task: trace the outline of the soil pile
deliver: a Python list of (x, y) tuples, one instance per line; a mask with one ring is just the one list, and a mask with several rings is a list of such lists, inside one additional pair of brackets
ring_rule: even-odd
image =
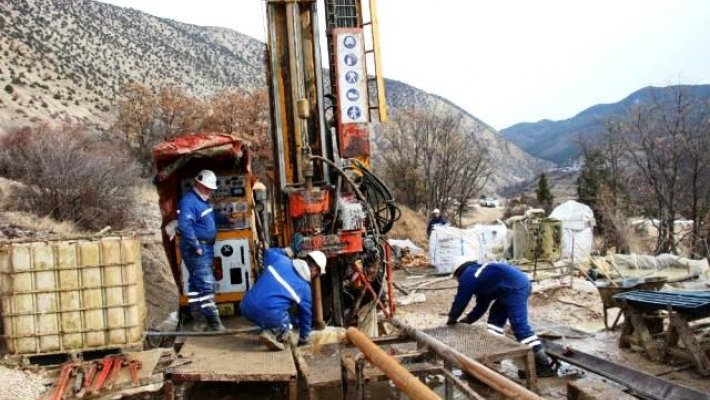
[(147, 309), (145, 325), (147, 329), (151, 329), (155, 328), (162, 322), (166, 320), (171, 312), (177, 310), (179, 305), (178, 302), (179, 297), (177, 288), (165, 254), (162, 242), (158, 241), (144, 242), (142, 252), (142, 263), (144, 272), (145, 292), (145, 297)]
[(418, 213), (403, 205), (398, 205), (401, 212), (401, 217), (394, 225), (392, 229), (387, 236), (394, 239), (409, 239), (418, 246), (424, 249), (428, 249), (428, 242), (426, 233), (427, 221), (425, 217)]

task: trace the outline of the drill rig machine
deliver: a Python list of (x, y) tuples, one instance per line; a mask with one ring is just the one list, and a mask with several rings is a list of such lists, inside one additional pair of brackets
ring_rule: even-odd
[[(380, 73), (374, 0), (368, 1), (370, 19), (363, 21), (363, 4), (358, 0), (325, 0), (330, 76), (323, 73), (316, 0), (266, 0), (268, 27), (267, 66), (270, 94), (271, 137), (273, 150), (273, 168), (267, 171), (269, 190), (252, 174), (248, 145), (233, 135), (196, 134), (178, 137), (159, 144), (152, 151), (159, 172), (156, 179), (163, 218), (163, 240), (174, 277), (180, 289), (182, 308), (188, 305), (187, 270), (181, 260), (179, 247), (180, 235), (175, 233), (178, 198), (192, 186), (193, 177), (203, 168), (212, 169), (217, 175), (217, 188), (211, 201), (214, 209), (232, 217), (232, 223), (219, 227), (214, 247), (215, 259), (216, 301), (222, 309), (234, 311), (234, 303), (240, 301), (263, 269), (261, 253), (269, 246), (285, 247), (297, 242), (302, 251), (320, 250), (328, 256), (327, 275), (312, 282), (315, 329), (321, 329), (327, 323), (339, 326), (356, 324), (361, 310), (373, 310), (376, 305), (388, 316), (394, 311), (390, 254), (384, 236), (400, 214), (387, 188), (368, 168), (370, 152), (369, 135), (372, 122), (386, 120), (383, 79)], [(366, 70), (369, 63), (375, 71)]]
[(322, 329), (326, 322), (338, 326), (355, 324), (361, 307), (379, 307), (387, 316), (394, 312), (391, 253), (384, 237), (400, 214), (387, 187), (369, 169), (370, 145), (369, 140), (372, 123), (387, 119), (383, 78), (381, 73), (375, 0), (364, 3), (360, 0), (324, 0), (329, 75), (324, 77), (317, 1), (266, 0), (268, 32), (267, 66), (270, 95), (271, 129), (274, 158), (270, 211), (256, 210), (257, 226), (266, 227), (260, 235), (264, 245), (281, 246), (298, 243), (301, 251), (320, 250), (328, 256), (327, 274), (313, 282), (314, 322), (316, 329)]

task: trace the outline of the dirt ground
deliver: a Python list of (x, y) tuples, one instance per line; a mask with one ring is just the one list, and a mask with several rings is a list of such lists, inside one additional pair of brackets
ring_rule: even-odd
[[(620, 329), (610, 332), (604, 330), (601, 298), (592, 282), (574, 278), (572, 287), (559, 288), (560, 284), (569, 284), (569, 278), (562, 280), (549, 280), (534, 284), (529, 306), (529, 318), (534, 329), (539, 335), (562, 337), (558, 342), (597, 356), (652, 374), (662, 374), (663, 378), (710, 394), (710, 380), (700, 376), (691, 369), (668, 373), (675, 367), (650, 361), (641, 353), (617, 348)], [(418, 328), (429, 328), (445, 324), (448, 312), (456, 292), (456, 283), (452, 280), (444, 280), (428, 286), (420, 291), (426, 295), (426, 302), (400, 306), (398, 312), (401, 319)], [(580, 377), (568, 377), (546, 378), (540, 380), (540, 394), (547, 399), (566, 399), (567, 393), (566, 385), (569, 380), (581, 379), (603, 382), (613, 387), (619, 386), (591, 373), (587, 373)], [(410, 269), (408, 273), (398, 270), (397, 281), (407, 287), (412, 287), (425, 280), (434, 279), (427, 273), (433, 273), (434, 269)], [(500, 367), (500, 371), (510, 378), (523, 383), (517, 377), (517, 367), (504, 361)], [(493, 393), (485, 393), (490, 398), (495, 399), (497, 395)], [(485, 315), (478, 323), (483, 325), (487, 317)], [(615, 316), (617, 309), (608, 310)]]
[(498, 220), (502, 220), (504, 212), (504, 207), (482, 207), (477, 204), (475, 204), (468, 213), (466, 213), (462, 219), (462, 227), (469, 227), (475, 224), (494, 224)]

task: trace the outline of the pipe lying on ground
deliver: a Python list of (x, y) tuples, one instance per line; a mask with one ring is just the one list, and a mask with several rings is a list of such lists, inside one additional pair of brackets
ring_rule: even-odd
[(466, 372), (493, 389), (509, 398), (518, 400), (542, 400), (543, 398), (531, 391), (480, 363), (470, 358), (433, 337), (406, 324), (396, 318), (391, 318), (390, 322), (411, 338), (421, 344), (428, 346), (432, 351), (458, 368)]
[(169, 332), (149, 331), (143, 333), (147, 337), (167, 337), (190, 336), (223, 336), (246, 333), (253, 333), (260, 332), (262, 328), (254, 326), (246, 328), (238, 329), (228, 329), (221, 331), (209, 331), (205, 332), (189, 331), (175, 331)]
[(366, 356), (368, 361), (388, 376), (393, 382), (397, 388), (412, 399), (440, 400), (440, 397), (435, 394), (430, 388), (420, 381), (392, 357), (387, 354), (366, 336), (356, 328), (351, 327), (347, 329), (347, 339), (354, 345)]

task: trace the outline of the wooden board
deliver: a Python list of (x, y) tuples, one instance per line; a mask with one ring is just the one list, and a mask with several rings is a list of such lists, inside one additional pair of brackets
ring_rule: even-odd
[(292, 353), (288, 348), (283, 351), (270, 351), (258, 342), (257, 335), (247, 334), (241, 334), (230, 336), (200, 337), (189, 337), (179, 353), (179, 359), (174, 363), (178, 366), (169, 368), (169, 373), (180, 380), (193, 381), (257, 382), (284, 381), (294, 380), (297, 375), (296, 368)]

